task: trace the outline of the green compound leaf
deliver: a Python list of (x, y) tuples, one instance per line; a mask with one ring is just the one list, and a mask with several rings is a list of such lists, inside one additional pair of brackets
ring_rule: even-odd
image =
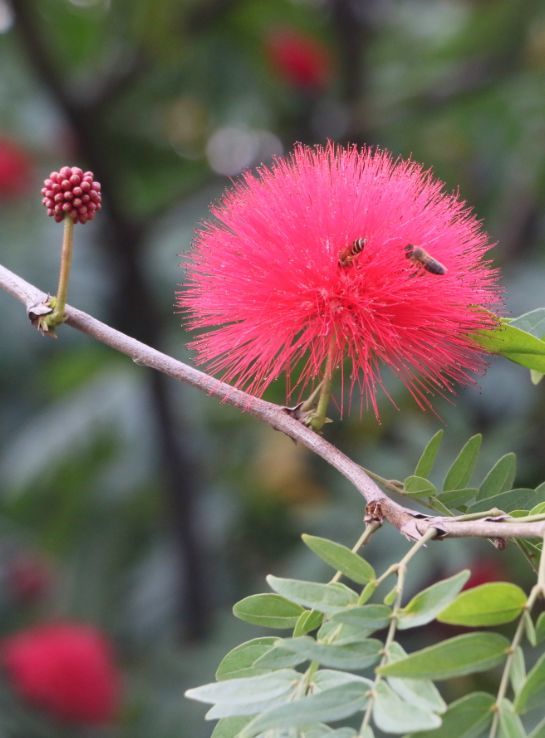
[(267, 582), (273, 590), (287, 599), (300, 605), (324, 613), (334, 613), (345, 608), (356, 604), (358, 598), (356, 593), (341, 583), (324, 584), (306, 581), (276, 577), (272, 575), (267, 575)]
[(369, 689), (366, 684), (355, 682), (330, 689), (308, 697), (273, 708), (259, 715), (246, 725), (240, 734), (240, 738), (251, 738), (268, 730), (289, 727), (294, 727), (321, 722), (331, 722), (344, 719), (365, 708)]
[(527, 594), (519, 587), (511, 583), (503, 582), (490, 582), (467, 590), (458, 595), (456, 599), (437, 616), (438, 621), (449, 624), (473, 627), (491, 626), (510, 622), (521, 615), (527, 600)]
[[(413, 704), (427, 711), (431, 711), (439, 714), (444, 713), (447, 707), (438, 690), (432, 681), (423, 679), (414, 679), (389, 677), (388, 682), (390, 686), (400, 697), (410, 704)], [(388, 649), (388, 662), (394, 662), (406, 657), (406, 653), (399, 643), (393, 642)]]
[(415, 595), (406, 606), (398, 612), (398, 629), (402, 630), (423, 625), (432, 621), (458, 594), (471, 575), (469, 570), (463, 570), (457, 574), (434, 584)]
[(439, 727), (442, 720), (434, 713), (417, 705), (406, 702), (385, 682), (381, 680), (375, 688), (376, 695), (373, 706), (373, 718), (378, 728), (386, 733), (395, 734), (404, 734), (408, 731), (429, 730)]
[(511, 452), (506, 454), (499, 459), (490, 470), (479, 487), (478, 500), (489, 498), (511, 489), (516, 475), (517, 459), (516, 454)]
[(500, 729), (499, 734), (501, 738), (526, 738), (525, 730), (519, 717), (515, 711), (512, 703), (506, 699), (502, 699), (500, 703), (498, 712)]
[(216, 679), (220, 681), (237, 677), (254, 676), (263, 673), (268, 670), (263, 668), (261, 670), (255, 667), (255, 662), (262, 656), (273, 649), (277, 640), (275, 637), (265, 637), (254, 639), (239, 645), (226, 654), (218, 666), (216, 673)]
[(470, 438), (462, 448), (446, 475), (443, 487), (444, 491), (456, 490), (466, 488), (472, 474), (480, 449), (482, 441), (482, 434), (476, 434)]
[(411, 475), (404, 480), (404, 494), (415, 496), (421, 495), (426, 496), (432, 496), (437, 494), (437, 488), (431, 481), (422, 477)]
[(289, 629), (295, 626), (299, 617), (303, 612), (303, 608), (275, 594), (265, 593), (248, 596), (236, 603), (233, 608), (233, 612), (236, 617), (244, 622), (276, 629)]
[(377, 672), (385, 676), (406, 677), (420, 679), (443, 680), (458, 676), (485, 671), (499, 663), (505, 656), (509, 647), (509, 641), (504, 637), (496, 633), (476, 632), (455, 637), (413, 653), (398, 661), (378, 668)]
[(444, 430), (440, 428), (434, 435), (427, 444), (416, 466), (414, 473), (415, 477), (427, 478), (430, 474), (432, 470), (442, 441), (444, 434)]
[(538, 660), (527, 676), (525, 681), (516, 696), (514, 705), (517, 712), (522, 713), (543, 705), (543, 690), (545, 686), (545, 653)]
[(480, 331), (472, 334), (472, 339), (488, 352), (501, 355), (513, 362), (538, 372), (545, 372), (545, 342), (527, 332), (500, 318), (500, 324), (498, 328), (492, 330)]
[(345, 645), (333, 645), (318, 643), (311, 637), (305, 636), (304, 637), (282, 640), (282, 648), (290, 650), (310, 661), (316, 661), (325, 666), (341, 669), (353, 669), (358, 670), (363, 669), (375, 663), (379, 660), (382, 643), (375, 639), (368, 639)]
[(302, 538), (307, 547), (326, 563), (353, 581), (359, 584), (366, 584), (367, 582), (376, 578), (375, 572), (372, 566), (360, 556), (341, 544), (335, 542), (324, 538), (303, 534)]
[(511, 512), (515, 510), (529, 510), (539, 503), (545, 501), (545, 486), (542, 490), (538, 487), (537, 489), (523, 488), (514, 489), (494, 496), (486, 499), (479, 500), (468, 508), (468, 513), (478, 512), (482, 512), (492, 508), (496, 508), (505, 512)]
[(332, 616), (330, 622), (338, 624), (340, 623), (361, 629), (370, 633), (386, 627), (389, 623), (391, 615), (391, 609), (384, 605), (377, 604), (351, 608), (338, 613)]
[(492, 695), (481, 692), (477, 692), (468, 695), (450, 704), (447, 711), (442, 717), (442, 725), (438, 729), (431, 732), (413, 734), (408, 738), (477, 738), (490, 724), (493, 716), (492, 709), (495, 703), (495, 699)]

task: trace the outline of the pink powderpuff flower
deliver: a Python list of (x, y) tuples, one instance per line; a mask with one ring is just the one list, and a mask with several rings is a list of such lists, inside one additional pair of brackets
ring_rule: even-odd
[[(442, 184), (415, 162), (401, 160), (380, 149), (335, 146), (332, 142), (325, 147), (297, 146), (293, 154), (253, 173), (247, 172), (211, 211), (217, 220), (203, 223), (188, 257), (186, 286), (178, 295), (178, 305), (186, 315), (189, 328), (203, 333), (191, 343), (199, 361), (238, 386), (259, 395), (284, 372), (288, 378), (297, 368), (300, 391), (323, 374), (325, 365), (341, 368), (343, 379), (361, 387), (362, 394), (377, 416), (376, 387), (383, 387), (381, 368), (387, 366), (401, 378), (422, 410), (431, 407), (430, 395), (453, 393), (455, 383), (471, 383), (471, 374), (485, 368), (483, 351), (469, 337), (473, 331), (493, 327), (495, 320), (487, 310), (502, 302), (496, 271), (484, 256), (491, 245), (475, 216), (457, 196), (445, 193)], [(426, 263), (425, 251), (434, 263)]]
[(1, 648), (1, 660), (15, 688), (28, 703), (43, 709), (62, 722), (95, 725), (110, 722), (118, 712), (120, 695), (120, 677), (108, 643), (102, 633), (91, 626), (67, 622), (35, 626), (5, 639)]
[(309, 89), (321, 89), (330, 81), (332, 70), (332, 61), (327, 47), (316, 39), (301, 33), (294, 29), (287, 28), (270, 32), (267, 37), (265, 48), (270, 65), (282, 79), (294, 86)]

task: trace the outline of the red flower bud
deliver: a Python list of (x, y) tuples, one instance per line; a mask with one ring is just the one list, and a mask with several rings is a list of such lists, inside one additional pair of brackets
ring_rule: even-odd
[[(92, 219), (97, 211), (101, 209), (101, 183), (94, 181), (94, 174), (90, 171), (83, 172), (79, 167), (69, 167), (65, 166), (58, 172), (53, 172), (45, 180), (41, 192), (43, 196), (43, 203), (47, 210), (48, 214), (58, 222), (62, 221), (67, 214), (73, 221), (83, 224)], [(83, 192), (88, 193), (82, 197)]]
[(314, 89), (325, 87), (331, 76), (331, 59), (327, 47), (314, 38), (304, 35), (293, 29), (287, 29), (273, 32), (266, 39), (266, 51), (270, 64), (280, 77), (294, 86)]
[(0, 138), (0, 200), (19, 197), (26, 193), (30, 185), (32, 172), (32, 162), (26, 151), (13, 141), (7, 138)]
[(71, 623), (59, 623), (33, 627), (5, 639), (2, 649), (2, 662), (15, 688), (29, 703), (46, 711), (52, 716), (64, 722), (87, 724), (101, 724), (112, 720), (118, 710), (120, 694), (120, 678), (109, 645), (102, 634), (91, 626)]

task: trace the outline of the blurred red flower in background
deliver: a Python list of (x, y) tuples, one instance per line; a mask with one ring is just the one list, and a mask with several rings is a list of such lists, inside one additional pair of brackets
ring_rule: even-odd
[(490, 582), (501, 581), (505, 581), (506, 577), (506, 572), (500, 563), (490, 558), (476, 560), (471, 566), (471, 575), (463, 589), (468, 589), (482, 585)]
[(118, 709), (120, 698), (120, 676), (113, 659), (110, 647), (103, 634), (92, 626), (70, 623), (58, 623), (33, 627), (5, 639), (1, 651), (2, 662), (17, 692), (32, 705), (40, 708), (61, 721), (85, 724), (101, 724), (112, 720)]
[[(298, 146), (292, 156), (260, 169), (257, 175), (248, 171), (211, 211), (217, 220), (203, 224), (187, 260), (187, 285), (178, 296), (179, 307), (186, 313), (189, 328), (204, 331), (192, 344), (198, 359), (224, 378), (259, 394), (280, 375), (300, 367), (299, 384), (302, 389), (314, 379), (323, 375), (325, 365), (350, 373), (350, 390), (358, 383), (377, 416), (376, 389), (382, 386), (381, 370), (384, 364), (398, 374), (422, 409), (430, 406), (430, 395), (452, 393), (455, 382), (471, 382), (471, 373), (484, 369), (484, 353), (469, 337), (470, 332), (495, 325), (495, 319), (481, 308), (496, 307), (501, 298), (496, 271), (484, 257), (491, 244), (476, 218), (460, 199), (443, 191), (443, 185), (414, 162), (393, 159), (389, 153), (372, 149), (342, 148), (329, 144), (326, 148)], [(425, 249), (443, 265), (444, 274), (431, 273), (406, 250), (417, 245)]]
[(0, 200), (9, 199), (14, 199), (24, 195), (29, 189), (31, 184), (33, 165), (32, 159), (26, 151), (17, 143), (13, 140), (4, 136), (0, 136)]
[(287, 82), (295, 86), (309, 88), (323, 88), (330, 79), (332, 71), (332, 63), (330, 54), (326, 46), (315, 38), (305, 35), (294, 29), (283, 29), (270, 32), (266, 39), (265, 48), (269, 62), (278, 75)]

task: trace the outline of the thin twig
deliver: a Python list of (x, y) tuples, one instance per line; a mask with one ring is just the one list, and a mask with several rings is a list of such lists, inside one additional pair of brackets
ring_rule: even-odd
[[(66, 324), (131, 358), (137, 365), (148, 367), (194, 387), (260, 419), (265, 423), (305, 446), (337, 470), (356, 487), (367, 503), (367, 520), (379, 522), (386, 520), (409, 538), (419, 539), (432, 527), (438, 531), (437, 538), (456, 537), (511, 538), (542, 538), (545, 532), (545, 521), (522, 522), (509, 518), (499, 521), (485, 518), (477, 520), (453, 520), (448, 517), (424, 515), (401, 505), (388, 497), (359, 465), (322, 437), (292, 417), (281, 407), (248, 394), (173, 358), (113, 328), (82, 311), (66, 305)], [(28, 309), (47, 300), (46, 294), (0, 264), (0, 287), (25, 305)]]

